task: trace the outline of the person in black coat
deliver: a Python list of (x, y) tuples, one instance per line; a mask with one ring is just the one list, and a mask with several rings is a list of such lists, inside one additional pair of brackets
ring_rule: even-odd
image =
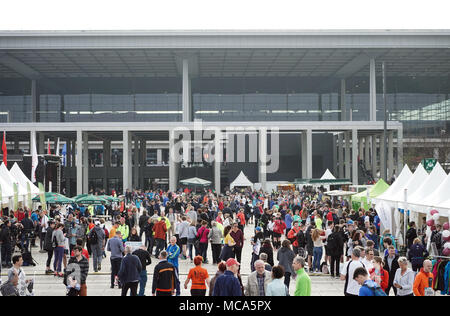
[(388, 253), (384, 258), (384, 266), (385, 270), (387, 270), (389, 274), (389, 281), (388, 286), (385, 291), (388, 296), (391, 288), (392, 287), (396, 297), (397, 293), (397, 288), (393, 287), (393, 283), (397, 269), (399, 269), (399, 266), (398, 261), (399, 257), (396, 253), (395, 247), (389, 245), (388, 249)]
[(328, 236), (327, 243), (328, 252), (330, 256), (331, 264), (330, 270), (331, 274), (331, 277), (340, 277), (340, 259), (343, 254), (344, 241), (341, 234), (339, 226), (334, 226), (333, 233)]
[(263, 243), (262, 247), (260, 249), (260, 254), (262, 253), (266, 253), (268, 257), (267, 259), (267, 263), (271, 265), (272, 267), (274, 266), (273, 255), (273, 250), (270, 239), (266, 239)]

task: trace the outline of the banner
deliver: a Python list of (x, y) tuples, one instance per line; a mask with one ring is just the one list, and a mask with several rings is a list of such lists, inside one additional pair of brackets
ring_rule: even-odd
[(13, 201), (13, 211), (16, 211), (18, 208), (18, 188), (16, 183), (13, 183), (14, 198)]
[(31, 187), (29, 182), (27, 182), (27, 195), (28, 207), (29, 207), (31, 211), (32, 209), (32, 200)]
[(0, 215), (3, 216), (3, 209), (2, 204), (3, 204), (2, 189), (0, 184)]
[(40, 193), (40, 199), (42, 207), (42, 210), (46, 211), (47, 209), (45, 194), (45, 189), (42, 183), (38, 183), (38, 185)]
[(32, 145), (31, 146), (32, 165), (31, 177), (31, 181), (32, 183), (36, 183), (36, 172), (35, 172), (38, 165), (38, 158), (36, 144), (36, 136), (34, 132), (34, 136), (31, 140)]

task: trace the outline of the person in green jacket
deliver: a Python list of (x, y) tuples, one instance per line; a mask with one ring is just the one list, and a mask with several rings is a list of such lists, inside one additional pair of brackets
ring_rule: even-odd
[(304, 269), (305, 265), (305, 261), (304, 258), (297, 256), (294, 260), (292, 265), (294, 269), (297, 273), (296, 289), (294, 295), (295, 296), (311, 296), (311, 280), (309, 276), (305, 271)]

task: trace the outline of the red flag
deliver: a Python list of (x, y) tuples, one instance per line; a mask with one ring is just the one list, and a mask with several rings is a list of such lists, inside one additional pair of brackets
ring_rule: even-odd
[(3, 161), (6, 167), (7, 165), (7, 153), (6, 136), (6, 132), (4, 132), (3, 135), (3, 142), (2, 147), (3, 157)]
[(51, 155), (50, 142), (49, 138), (48, 141), (48, 153), (46, 154)]

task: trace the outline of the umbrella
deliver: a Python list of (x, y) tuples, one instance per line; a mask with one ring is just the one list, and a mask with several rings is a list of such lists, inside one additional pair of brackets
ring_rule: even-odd
[(186, 179), (185, 180), (181, 180), (180, 183), (187, 186), (197, 186), (204, 187), (209, 186), (211, 185), (211, 181), (204, 180), (196, 177), (192, 178)]
[(102, 198), (110, 202), (120, 202), (120, 198), (112, 197), (114, 196), (102, 195), (98, 195), (100, 196), (96, 196)]
[(90, 194), (80, 194), (78, 195), (77, 195), (71, 199), (76, 200), (87, 196)]
[[(45, 198), (47, 203), (52, 204), (70, 204), (74, 203), (74, 200), (63, 195), (57, 193), (49, 192), (45, 192)], [(36, 195), (32, 200), (36, 202), (40, 202), (40, 195)]]
[(99, 196), (89, 195), (87, 195), (87, 196), (76, 199), (75, 202), (78, 204), (97, 205), (100, 205), (108, 202), (107, 200)]

